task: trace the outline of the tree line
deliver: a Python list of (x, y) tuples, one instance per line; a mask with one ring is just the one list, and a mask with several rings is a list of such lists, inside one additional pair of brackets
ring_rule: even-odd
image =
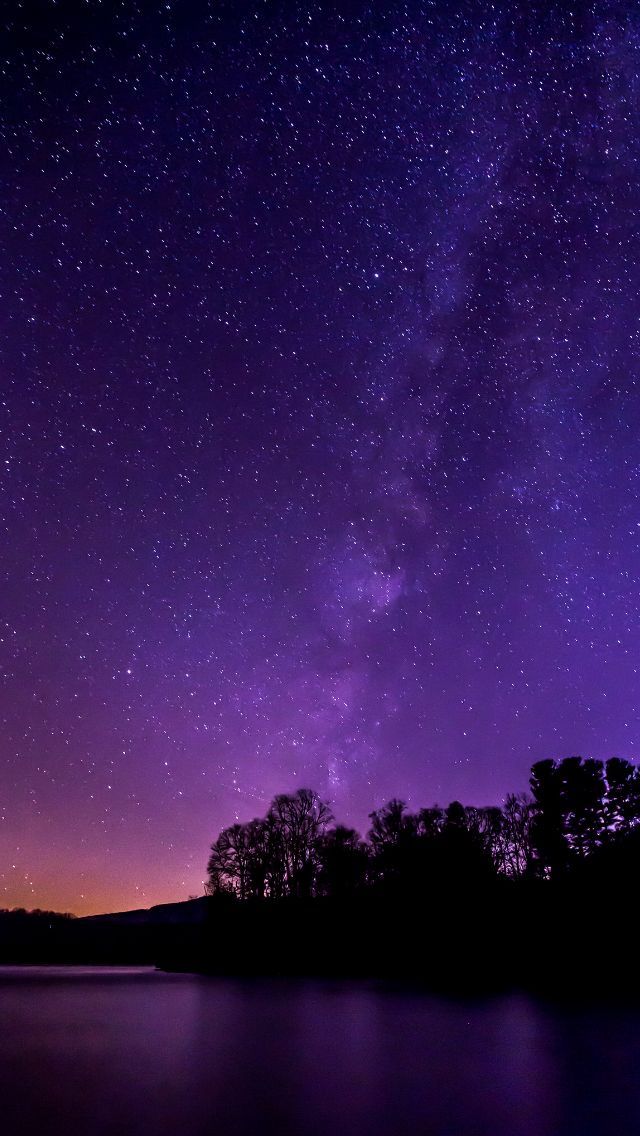
[(606, 762), (572, 756), (561, 760), (543, 760), (531, 767), (530, 793), (509, 794), (502, 806), (474, 807), (454, 801), (445, 808), (434, 806), (411, 812), (404, 801), (395, 798), (370, 814), (370, 827), (364, 840), (355, 829), (336, 823), (330, 805), (310, 788), (275, 796), (265, 816), (224, 828), (210, 848), (207, 891), (212, 895), (229, 894), (241, 900), (317, 896), (345, 897), (366, 893), (414, 892), (422, 887), (483, 884), (498, 878), (551, 880), (566, 877), (602, 850), (621, 847), (640, 823), (640, 770), (630, 761), (615, 757)]

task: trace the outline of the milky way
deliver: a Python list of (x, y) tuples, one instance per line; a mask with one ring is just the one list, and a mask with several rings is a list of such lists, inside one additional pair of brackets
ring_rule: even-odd
[(222, 825), (263, 812), (272, 794), (308, 784), (330, 798), (339, 817), (364, 828), (368, 811), (395, 794), (412, 804), (492, 803), (525, 786), (531, 761), (566, 754), (638, 756), (639, 432), (640, 228), (640, 15), (635, 5), (423, 3), (390, 4), (53, 2), (12, 4), (1, 42), (2, 439), (0, 905), (52, 906), (82, 912), (182, 898), (201, 891), (208, 845)]

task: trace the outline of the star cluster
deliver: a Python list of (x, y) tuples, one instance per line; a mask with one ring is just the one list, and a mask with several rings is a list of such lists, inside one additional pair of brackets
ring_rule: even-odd
[(367, 811), (396, 794), (417, 805), (453, 799), (484, 805), (524, 787), (531, 761), (553, 755), (638, 755), (638, 601), (640, 577), (640, 401), (636, 380), (640, 342), (640, 16), (633, 5), (420, 0), (383, 4), (26, 0), (5, 12), (0, 62), (1, 272), (0, 905), (53, 906), (84, 912), (169, 900), (200, 892), (208, 844), (222, 825), (262, 812), (273, 793), (309, 784), (331, 799), (340, 818), (365, 828)]

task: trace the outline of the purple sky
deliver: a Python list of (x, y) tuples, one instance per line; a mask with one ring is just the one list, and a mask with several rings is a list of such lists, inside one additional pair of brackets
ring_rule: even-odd
[(640, 756), (638, 704), (640, 231), (640, 14), (635, 4), (496, 3), (152, 3), (44, 2), (14, 6), (1, 37), (1, 300), (0, 905), (52, 906), (82, 912), (149, 904), (200, 892), (209, 844), (221, 826), (262, 813), (274, 793), (309, 785), (332, 799), (338, 817), (365, 829), (368, 811), (396, 794), (413, 804), (492, 803), (526, 786), (530, 763), (548, 756)]

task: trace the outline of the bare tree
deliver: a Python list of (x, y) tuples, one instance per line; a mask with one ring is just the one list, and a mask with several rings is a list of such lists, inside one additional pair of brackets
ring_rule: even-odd
[(209, 875), (209, 889), (211, 893), (222, 892), (235, 893), (241, 900), (248, 897), (249, 866), (251, 853), (248, 826), (237, 823), (221, 832), (212, 846), (207, 868)]
[(273, 828), (274, 836), (279, 848), (284, 875), (284, 885), (287, 894), (299, 896), (312, 894), (318, 863), (318, 841), (333, 818), (330, 806), (311, 789), (301, 789), (292, 795), (282, 794), (275, 797), (266, 818)]
[(504, 839), (503, 850), (503, 865), (501, 869), (505, 874), (513, 878), (523, 878), (532, 872), (534, 855), (532, 830), (534, 818), (534, 803), (526, 793), (508, 794), (502, 811), (504, 820), (503, 835)]

